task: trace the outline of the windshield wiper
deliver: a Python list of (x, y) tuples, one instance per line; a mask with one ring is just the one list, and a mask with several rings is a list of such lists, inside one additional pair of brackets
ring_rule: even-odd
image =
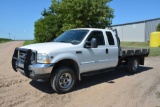
[(55, 41), (58, 42), (69, 43), (71, 43), (63, 40), (61, 41)]
[(61, 42), (66, 43), (66, 41), (62, 41), (64, 40), (60, 41), (54, 41), (57, 42)]

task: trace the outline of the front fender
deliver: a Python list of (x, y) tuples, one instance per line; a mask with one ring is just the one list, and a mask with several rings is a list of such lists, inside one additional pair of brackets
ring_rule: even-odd
[(63, 60), (68, 59), (74, 60), (77, 64), (79, 68), (78, 75), (80, 81), (81, 79), (80, 74), (83, 70), (83, 67), (81, 66), (79, 58), (75, 55), (71, 53), (62, 53), (64, 54), (59, 54), (56, 56), (54, 58), (51, 62), (51, 63), (55, 63), (54, 64), (58, 62)]
[(51, 63), (56, 63), (64, 59), (71, 59), (75, 61), (75, 63), (76, 61), (78, 65), (80, 65), (79, 62), (79, 60), (77, 56), (71, 53), (61, 53), (63, 54), (59, 54), (52, 59), (54, 60), (51, 60)]

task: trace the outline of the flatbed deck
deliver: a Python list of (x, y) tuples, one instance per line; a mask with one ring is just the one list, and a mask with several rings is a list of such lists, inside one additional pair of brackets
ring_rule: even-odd
[(123, 59), (124, 57), (137, 56), (148, 56), (150, 52), (150, 49), (144, 48), (139, 48), (125, 47), (121, 47), (120, 54), (120, 55)]

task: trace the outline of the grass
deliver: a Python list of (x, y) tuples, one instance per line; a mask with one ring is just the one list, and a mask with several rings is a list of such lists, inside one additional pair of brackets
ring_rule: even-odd
[(160, 92), (157, 92), (155, 93), (157, 98), (160, 98)]
[(0, 43), (4, 43), (12, 40), (10, 39), (4, 38), (0, 38)]
[(160, 54), (160, 47), (149, 47), (149, 42), (121, 42), (121, 46), (125, 47), (129, 47), (142, 48), (150, 48), (150, 52), (149, 56), (159, 56)]
[(25, 41), (23, 45), (27, 45), (35, 43), (34, 42), (34, 40), (28, 40), (26, 41)]
[(130, 47), (135, 47), (148, 48), (149, 47), (149, 43), (147, 42), (121, 42), (121, 46)]

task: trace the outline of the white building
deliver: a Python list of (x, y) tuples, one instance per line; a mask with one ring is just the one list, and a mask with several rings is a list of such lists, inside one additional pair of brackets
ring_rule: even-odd
[(150, 33), (155, 31), (157, 26), (160, 22), (160, 18), (158, 18), (154, 19), (148, 20), (136, 22), (123, 24), (115, 25), (112, 26), (113, 29), (117, 29), (118, 33), (118, 35), (121, 41), (130, 42), (146, 42), (150, 41)]

